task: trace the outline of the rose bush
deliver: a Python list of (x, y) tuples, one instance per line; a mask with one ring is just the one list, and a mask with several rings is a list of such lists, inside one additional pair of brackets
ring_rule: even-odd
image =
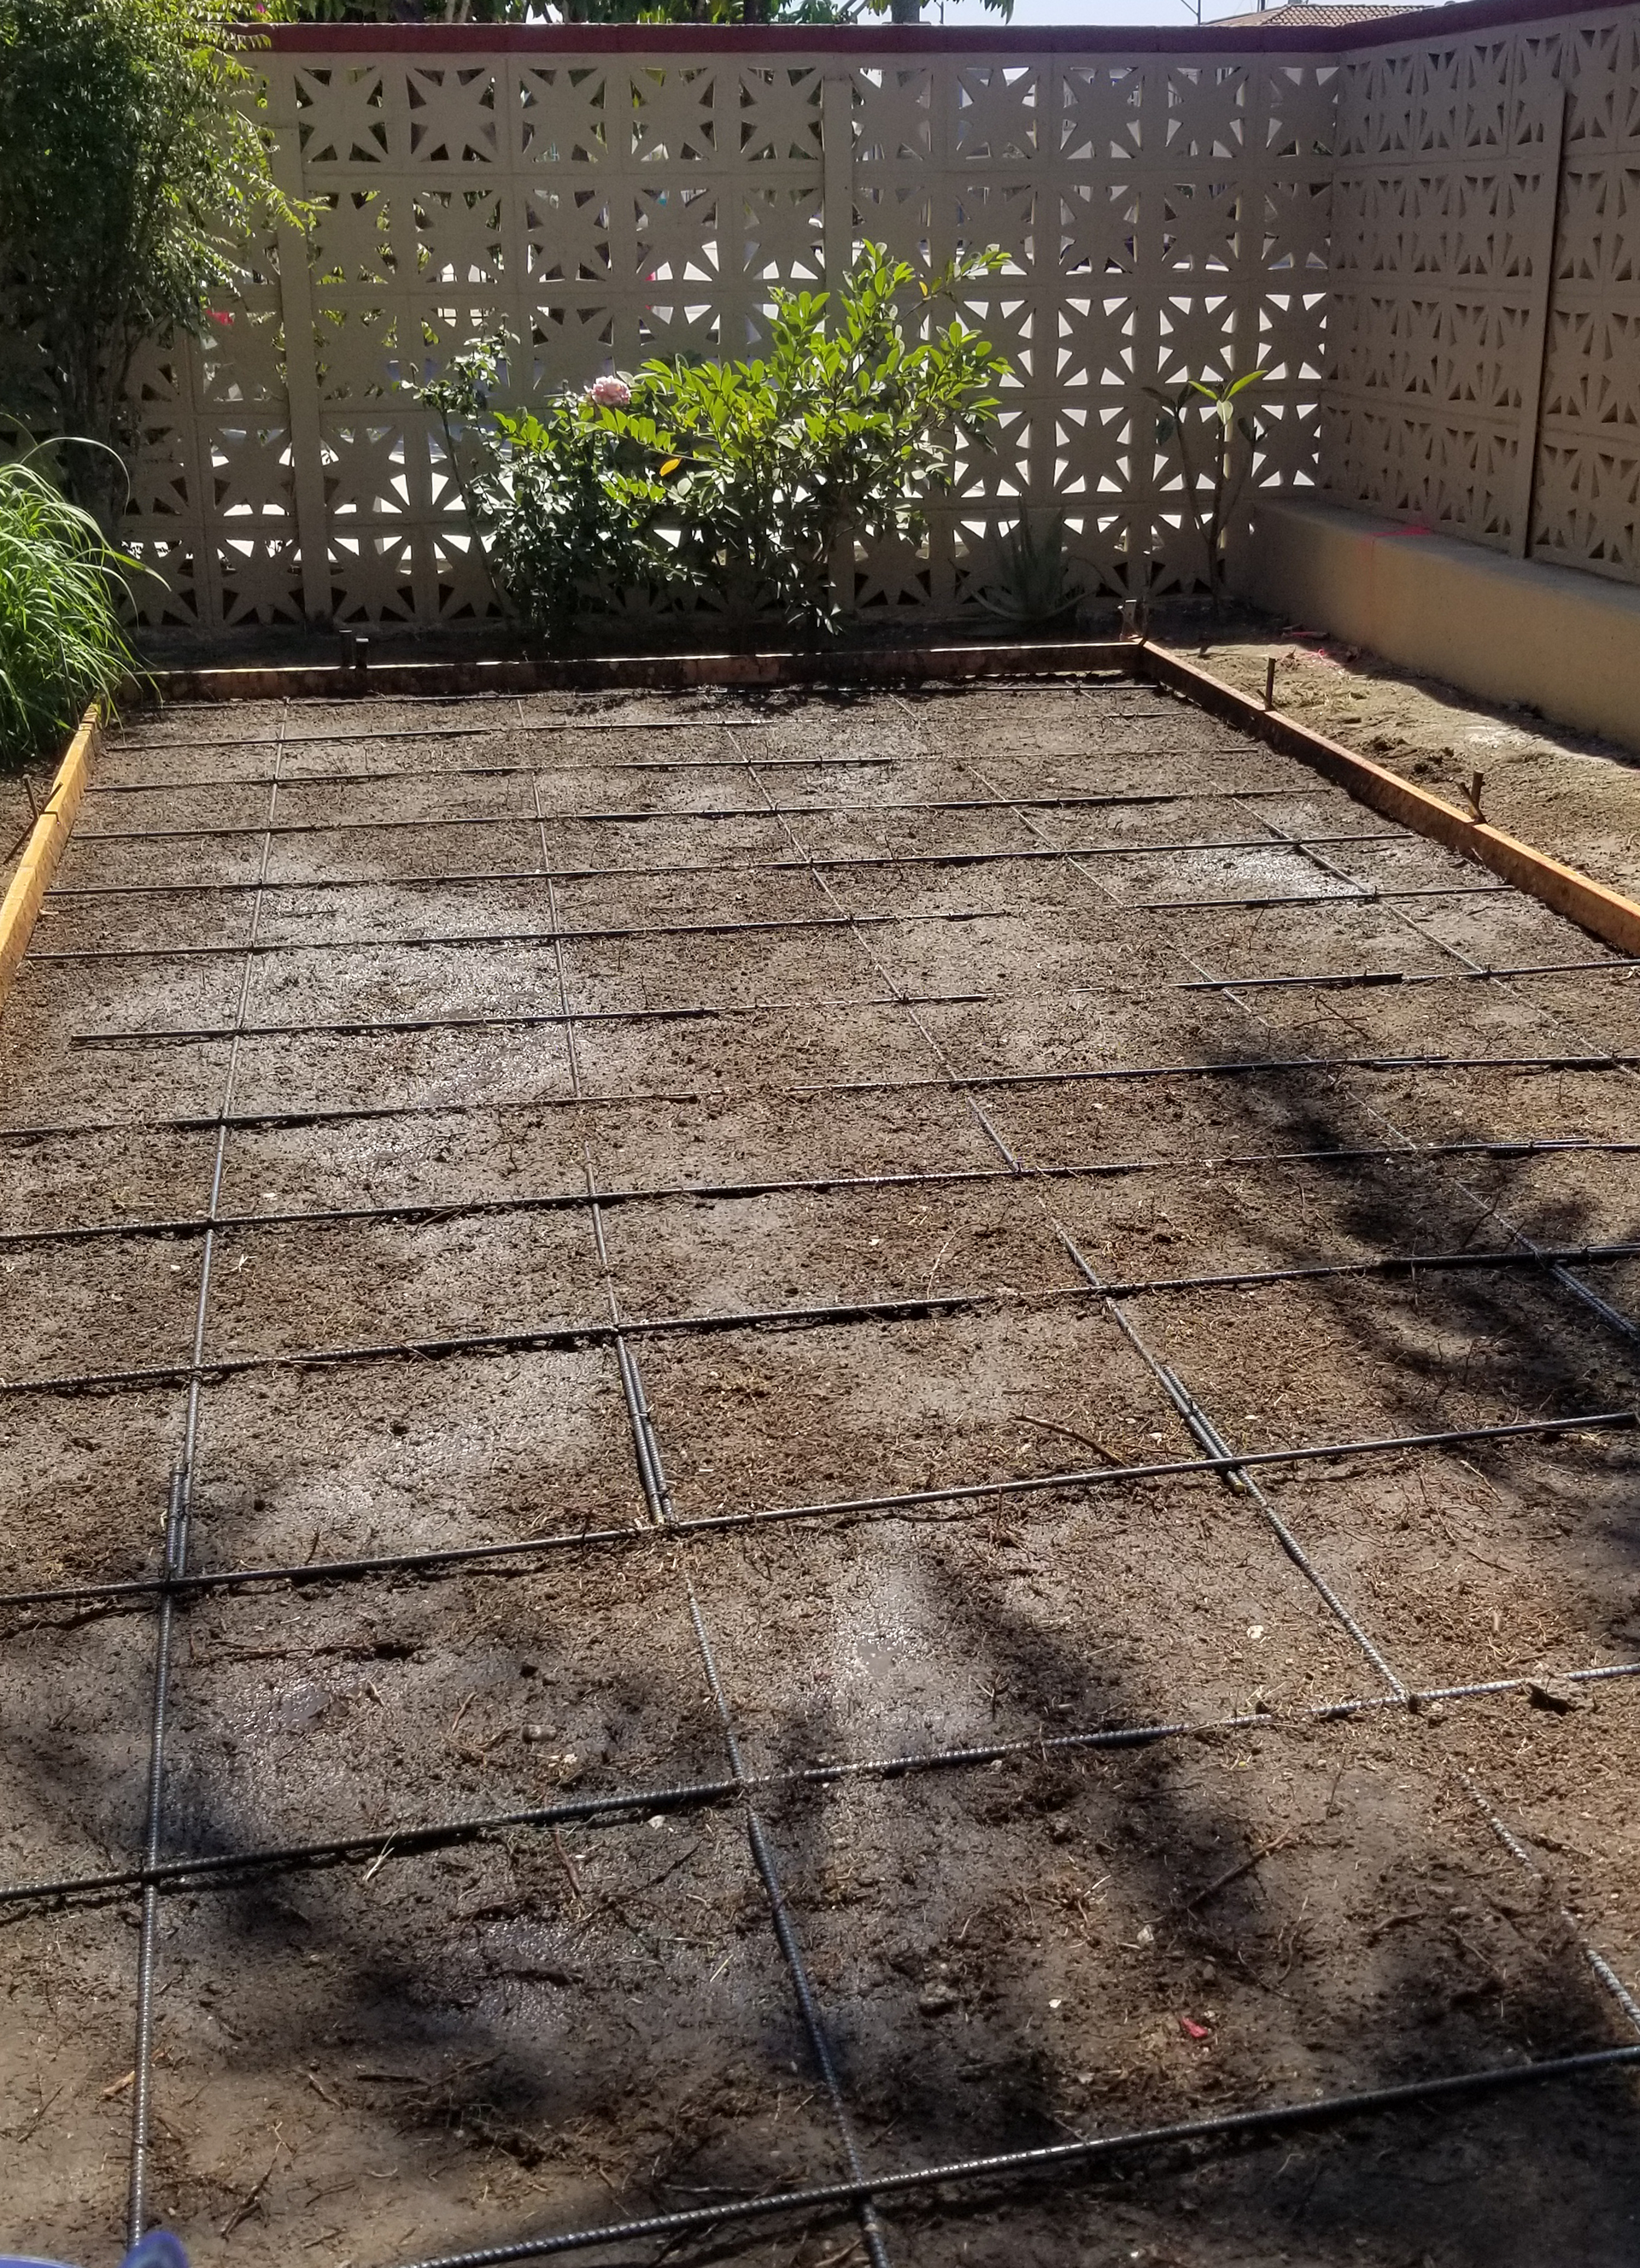
[(741, 635), (774, 620), (806, 637), (835, 628), (839, 601), (833, 578), (857, 536), (919, 538), (927, 493), (948, 482), (958, 442), (985, 443), (999, 405), (994, 390), (1009, 366), (954, 308), (942, 327), (935, 313), (1000, 265), (997, 253), (966, 256), (927, 283), (878, 246), (865, 246), (834, 309), (827, 294), (775, 293), (765, 353), (754, 362), (652, 361), (629, 378), (603, 377), (584, 393), (556, 392), (518, 410), (496, 405), (508, 388), (507, 342), (484, 338), (415, 392), (438, 411), (474, 530), (508, 611), (559, 641), (583, 618), (642, 598), (688, 604), (705, 600)]

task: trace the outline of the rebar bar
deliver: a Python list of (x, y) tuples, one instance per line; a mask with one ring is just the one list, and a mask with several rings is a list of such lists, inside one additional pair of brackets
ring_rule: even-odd
[[(165, 1742), (175, 1581), (186, 1572), (205, 1344), (217, 1241), (214, 1226), (207, 1226), (202, 1249), (180, 1459), (173, 1483), (165, 1538), (165, 1583), (158, 1602), (145, 1854), (150, 1870), (158, 1864), (164, 1828)], [(145, 2230), (158, 1910), (150, 1878), (145, 1889), (140, 1929), (127, 2239), (129, 2248), (138, 2243)], [(208, 1211), (211, 1224), (220, 1206), (231, 1115), (240, 1061), (237, 1042), (226, 1064), (209, 1189)], [(236, 1021), (244, 1021), (254, 965), (246, 956), (238, 996)], [(253, 899), (247, 935), (254, 942), (264, 907), (260, 895)], [(278, 787), (276, 758), (267, 815), (269, 830), (276, 818)], [(259, 873), (265, 876), (272, 850), (271, 832), (263, 836)]]
[[(597, 1202), (603, 1207), (650, 1204), (742, 1202), (770, 1197), (962, 1187), (1014, 1181), (1022, 1174), (1048, 1182), (1178, 1175), (1190, 1180), (1213, 1171), (1303, 1167), (1328, 1167), (1407, 1158), (1404, 1145), (1148, 1158), (1083, 1160), (1019, 1167), (1002, 1166), (664, 1184), (600, 1185)], [(223, 1232), (248, 1233), (297, 1227), (393, 1224), (411, 1225), (582, 1209), (589, 1203), (585, 1186), (482, 1198), (409, 1199), (392, 1204), (219, 1214), (216, 1224)], [(0, 1248), (27, 1248), (44, 1244), (94, 1242), (121, 1239), (188, 1239), (205, 1232), (208, 1215), (129, 1218), (103, 1221), (0, 1230)], [(1573, 1153), (1619, 1157), (1640, 1152), (1640, 1140), (1553, 1136), (1513, 1141), (1472, 1140), (1421, 1145), (1422, 1157), (1484, 1156), (1505, 1161)]]
[[(901, 1515), (946, 1504), (983, 1506), (1023, 1497), (1238, 1474), (1245, 1469), (1278, 1468), (1364, 1456), (1404, 1457), (1425, 1451), (1518, 1440), (1564, 1438), (1640, 1428), (1640, 1408), (1255, 1450), (1208, 1452), (1200, 1455), (999, 1476), (881, 1495), (805, 1501), (745, 1512), (673, 1516), (668, 1533), (687, 1536), (742, 1533), (802, 1521), (848, 1522)], [(298, 1589), (368, 1577), (480, 1572), (487, 1565), (601, 1549), (627, 1549), (654, 1542), (658, 1530), (623, 1525), (599, 1528), (585, 1525), (518, 1539), (394, 1553), (198, 1571), (173, 1578), (121, 1578), (0, 1593), (0, 1612), (44, 1605), (86, 1605), (100, 1601), (137, 1600), (167, 1588), (173, 1595), (197, 1595), (268, 1583), (285, 1583)]]
[[(896, 996), (846, 998), (799, 996), (792, 999), (749, 1002), (684, 1003), (673, 1007), (637, 1007), (600, 1010), (541, 1010), (457, 1015), (360, 1018), (348, 1020), (294, 1020), (268, 1024), (76, 1031), (67, 1035), (70, 1047), (85, 1049), (198, 1045), (314, 1036), (375, 1037), (415, 1033), (634, 1023), (732, 1020), (759, 1016), (900, 1005)], [(989, 997), (976, 992), (918, 996), (927, 1005), (975, 1005)]]
[[(553, 930), (536, 929), (261, 941), (254, 949), (259, 957), (299, 954), (386, 953), (405, 950), (565, 945), (679, 938), (754, 936), (820, 932), (848, 926), (846, 918), (811, 917), (680, 923), (585, 925)], [(227, 944), (164, 945), (31, 950), (28, 959), (34, 965), (153, 960), (232, 958), (245, 948)], [(902, 914), (883, 913), (863, 917), (869, 924), (894, 926), (1019, 918), (1014, 910), (982, 909), (974, 910), (921, 910)]]
[[(516, 883), (616, 881), (626, 887), (641, 880), (804, 872), (817, 868), (828, 872), (1066, 862), (1101, 853), (1106, 847), (1098, 843), (862, 854), (816, 853), (809, 857), (654, 864), (646, 865), (545, 866), (359, 876), (310, 876), (270, 880), (264, 887), (269, 894), (332, 894), (354, 890), (455, 889)], [(256, 890), (254, 880), (77, 885), (54, 883), (45, 895), (51, 902), (114, 898), (229, 896)], [(1221, 846), (1188, 843), (1171, 846), (1176, 850)]]
[[(725, 1108), (757, 1101), (948, 1091), (948, 1079), (924, 1078), (892, 1080), (839, 1081), (788, 1086), (768, 1084), (723, 1090), (699, 1087), (602, 1091), (428, 1103), (320, 1106), (236, 1113), (228, 1123), (266, 1130), (395, 1120), (495, 1119), (559, 1111), (619, 1111), (650, 1103), (693, 1104)], [(1050, 1069), (1002, 1074), (968, 1073), (968, 1084), (1051, 1086), (1101, 1079), (1210, 1075), (1227, 1068), (1253, 1072), (1498, 1069), (1536, 1074), (1622, 1068), (1640, 1058), (1452, 1057), (1426, 1056), (1406, 1057), (1300, 1057), (1227, 1066), (1211, 1064), (1148, 1067)], [(0, 1145), (211, 1131), (217, 1121), (189, 1113), (156, 1118), (20, 1123), (0, 1126)], [(1529, 1153), (1533, 1144), (1528, 1139), (1500, 1145), (1504, 1152)], [(1417, 1148), (1405, 1138), (1388, 1153), (1415, 1158)], [(1482, 1141), (1475, 1147), (1489, 1155), (1494, 1145)]]
[[(549, 827), (717, 823), (769, 816), (803, 818), (841, 816), (857, 821), (892, 815), (967, 813), (1014, 808), (1081, 810), (1180, 800), (1173, 794), (1134, 797), (1103, 794), (1025, 796), (1007, 803), (995, 798), (902, 799), (864, 802), (635, 808), (563, 808), (543, 812), (540, 823)], [(538, 822), (530, 813), (428, 814), (386, 817), (349, 815), (330, 820), (285, 821), (273, 831), (279, 839), (320, 835), (492, 828), (527, 831)], [(252, 823), (222, 822), (190, 827), (77, 830), (76, 847), (93, 843), (229, 839), (258, 836), (262, 831)], [(1173, 852), (1268, 848), (1267, 836), (1207, 843), (1105, 845), (1086, 849), (1085, 856), (1145, 857)], [(1378, 829), (1315, 838), (1321, 841), (1372, 843), (1401, 842), (1401, 830)]]
[[(231, 1886), (247, 1874), (352, 1864), (381, 1866), (478, 1840), (576, 1825), (636, 1823), (655, 1815), (728, 1807), (753, 1795), (824, 1790), (859, 1778), (894, 1779), (1097, 1752), (1116, 1752), (1229, 1734), (1309, 1728), (1394, 1710), (1419, 1717), (1434, 1706), (1532, 1691), (1547, 1673), (1516, 1677), (1382, 1690), (1284, 1708), (1269, 1706), (1194, 1719), (1185, 1717), (1033, 1734), (1012, 1739), (863, 1756), (823, 1758), (765, 1771), (680, 1782), (659, 1782), (579, 1795), (563, 1794), (551, 1803), (400, 1822), (333, 1837), (173, 1857), (126, 1867), (0, 1884), (0, 1910), (78, 1899), (101, 1903), (181, 1888), (202, 1891)], [(1589, 1686), (1640, 1679), (1640, 1661), (1555, 1670), (1555, 1682)]]
[(187, 1506), (184, 1475), (180, 1468), (173, 1476), (167, 1507), (162, 1575), (158, 1601), (142, 1869), (143, 1906), (139, 1929), (130, 2145), (127, 2205), (128, 2245), (138, 2242), (147, 2226), (147, 2191), (160, 1871), (164, 1822), (165, 1756), (174, 1599), (170, 1583), (185, 1567)]
[[(1222, 1292), (1350, 1278), (1394, 1278), (1438, 1272), (1521, 1271), (1616, 1262), (1640, 1256), (1640, 1243), (1615, 1243), (1560, 1248), (1495, 1248), (1374, 1256), (1275, 1269), (1232, 1270), (1113, 1282), (1098, 1292), (1087, 1285), (1064, 1285), (1029, 1292), (999, 1287), (868, 1300), (708, 1311), (636, 1319), (621, 1327), (629, 1338), (713, 1336), (745, 1331), (812, 1329), (908, 1322), (958, 1314), (1097, 1305), (1105, 1299), (1135, 1300), (1150, 1295)], [(428, 1360), (577, 1348), (614, 1343), (614, 1327), (589, 1317), (583, 1321), (217, 1356), (198, 1365), (200, 1376), (221, 1379), (273, 1370), (334, 1368), (386, 1360)], [(128, 1391), (188, 1381), (195, 1366), (184, 1362), (0, 1380), (0, 1398)]]
[(746, 2222), (857, 2205), (862, 2198), (880, 2201), (935, 2189), (1078, 2168), (1127, 2155), (1165, 2152), (1194, 2143), (1239, 2140), (1360, 2118), (1406, 2108), (1606, 2073), (1640, 2064), (1640, 2043), (1447, 2074), (1365, 2090), (1214, 2115), (1158, 2126), (927, 2165), (872, 2177), (869, 2183), (816, 2185), (739, 2198), (422, 2259), (413, 2268), (502, 2268), (512, 2262), (650, 2238), (680, 2239)]

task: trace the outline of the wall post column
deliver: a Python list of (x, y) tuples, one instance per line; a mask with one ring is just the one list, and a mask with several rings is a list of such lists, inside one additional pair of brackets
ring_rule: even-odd
[[(285, 391), (304, 615), (311, 624), (328, 623), (333, 613), (317, 366), (317, 350), (307, 239), (298, 231), (282, 225), (276, 231), (278, 281), (284, 350)], [(293, 65), (278, 58), (267, 64), (269, 122), (275, 135), (270, 166), (277, 186), (293, 203), (305, 195)]]

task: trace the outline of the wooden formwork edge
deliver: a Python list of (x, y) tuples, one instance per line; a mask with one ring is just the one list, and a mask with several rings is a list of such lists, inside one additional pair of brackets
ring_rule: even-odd
[(1132, 674), (1135, 641), (1078, 640), (1035, 644), (959, 645), (840, 652), (623, 655), (570, 659), (373, 663), (364, 669), (324, 666), (278, 666), (155, 671), (145, 681), (165, 701), (231, 701), (278, 698), (351, 698), (364, 696), (463, 696), (487, 692), (668, 690), (711, 686), (791, 686), (1048, 674), (1092, 671)]
[(1640, 954), (1640, 903), (1575, 870), (1531, 845), (1447, 804), (1441, 799), (1228, 685), (1181, 657), (1147, 640), (1137, 650), (1137, 674), (1173, 690), (1321, 773), (1371, 808), (1480, 864), (1626, 954)]
[(94, 704), (87, 709), (55, 777), (51, 795), (31, 831), (20, 861), (0, 907), (0, 1003), (4, 998), (29, 941), (43, 896), (54, 875), (82, 799), (99, 734), (99, 712)]

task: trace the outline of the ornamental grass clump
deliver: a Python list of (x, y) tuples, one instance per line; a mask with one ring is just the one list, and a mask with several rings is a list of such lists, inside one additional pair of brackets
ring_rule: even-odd
[(109, 697), (134, 665), (119, 618), (129, 575), (141, 571), (138, 563), (107, 547), (92, 514), (65, 499), (34, 456), (0, 465), (0, 769), (15, 770), (40, 758), (54, 758), (90, 702)]
[(508, 390), (507, 341), (484, 338), (414, 392), (438, 413), (474, 531), (508, 611), (557, 643), (587, 616), (620, 611), (633, 601), (709, 606), (739, 635), (776, 622), (802, 637), (835, 631), (856, 538), (919, 540), (926, 497), (950, 482), (958, 448), (987, 444), (1009, 364), (953, 310), (942, 326), (935, 312), (1001, 265), (998, 253), (967, 256), (927, 283), (878, 246), (865, 245), (840, 296), (779, 291), (772, 296), (765, 353), (752, 362), (654, 360), (627, 378), (606, 377), (584, 392), (557, 391), (515, 410), (496, 404)]

